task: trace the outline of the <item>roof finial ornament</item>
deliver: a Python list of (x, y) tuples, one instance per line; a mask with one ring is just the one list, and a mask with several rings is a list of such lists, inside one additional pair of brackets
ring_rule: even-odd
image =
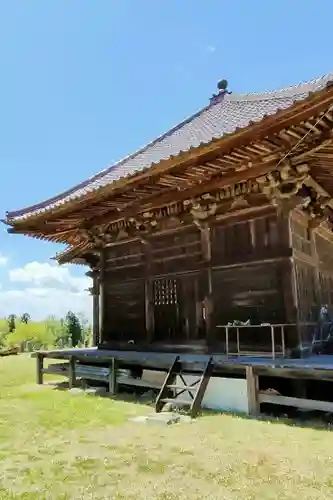
[(222, 79), (217, 83), (218, 92), (217, 94), (213, 94), (211, 98), (210, 99), (210, 103), (213, 104), (217, 103), (218, 102), (223, 99), (226, 94), (231, 94), (231, 91), (228, 90), (228, 82), (226, 79)]

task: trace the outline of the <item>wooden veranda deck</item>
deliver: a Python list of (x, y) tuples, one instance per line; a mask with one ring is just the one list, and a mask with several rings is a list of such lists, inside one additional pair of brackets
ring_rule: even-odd
[[(330, 394), (325, 393), (323, 398), (329, 401), (310, 399), (304, 397), (295, 397), (293, 393), (286, 396), (278, 393), (269, 393), (261, 388), (259, 383), (261, 379), (301, 381), (317, 381), (325, 383), (333, 381), (333, 355), (316, 355), (303, 359), (279, 358), (275, 359), (257, 356), (239, 356), (231, 357), (224, 354), (198, 354), (163, 352), (150, 352), (87, 348), (83, 349), (70, 349), (38, 352), (31, 355), (37, 358), (37, 383), (43, 383), (43, 373), (55, 373), (68, 377), (70, 388), (74, 385), (77, 378), (102, 381), (108, 384), (110, 394), (116, 394), (118, 385), (148, 387), (157, 390), (162, 388), (162, 385), (151, 384), (139, 379), (127, 377), (117, 377), (117, 370), (139, 367), (145, 370), (150, 370), (168, 373), (176, 358), (182, 366), (182, 374), (202, 375), (210, 359), (212, 364), (211, 377), (242, 378), (247, 380), (247, 391), (249, 403), (249, 413), (257, 416), (260, 412), (260, 405), (266, 403), (275, 405), (288, 406), (310, 410), (333, 412), (333, 404)], [(62, 367), (62, 373), (55, 364), (44, 367), (45, 359), (67, 361)], [(89, 367), (95, 367), (97, 374), (89, 371)]]

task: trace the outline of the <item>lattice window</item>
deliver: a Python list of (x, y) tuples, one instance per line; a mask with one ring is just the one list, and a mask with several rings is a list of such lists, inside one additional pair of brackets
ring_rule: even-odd
[(156, 280), (154, 283), (154, 305), (164, 305), (177, 304), (178, 300), (177, 291), (177, 281), (174, 279), (165, 279), (161, 280)]

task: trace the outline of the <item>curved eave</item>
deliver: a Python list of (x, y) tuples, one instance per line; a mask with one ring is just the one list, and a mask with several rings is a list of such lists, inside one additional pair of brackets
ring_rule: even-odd
[[(86, 205), (96, 198), (103, 199), (113, 192), (120, 191), (130, 186), (134, 183), (165, 172), (180, 164), (185, 164), (199, 158), (218, 150), (225, 154), (240, 143), (245, 143), (255, 136), (259, 139), (274, 132), (273, 129), (282, 129), (295, 113), (301, 113), (320, 105), (324, 106), (326, 101), (333, 100), (332, 81), (327, 81), (325, 87), (315, 92), (310, 91), (304, 99), (295, 101), (291, 106), (285, 109), (278, 109), (275, 113), (264, 116), (259, 122), (251, 122), (243, 128), (237, 128), (231, 133), (219, 138), (215, 137), (207, 143), (202, 143), (178, 154), (162, 160), (142, 170), (134, 172), (111, 183), (100, 187), (86, 193), (81, 196), (59, 204), (49, 209), (49, 205), (55, 198), (51, 199), (18, 212), (10, 212), (6, 214), (5, 223), (14, 227), (19, 227), (43, 219), (46, 215), (50, 216), (55, 214), (59, 215)], [(37, 213), (23, 216), (43, 205), (46, 206)], [(57, 197), (58, 198), (76, 190), (77, 186), (71, 190)]]
[(64, 251), (60, 252), (53, 257), (53, 260), (56, 260), (60, 264), (66, 264), (70, 263), (84, 265), (90, 265), (97, 262), (98, 258), (86, 242), (83, 242), (75, 247), (67, 247)]
[(10, 234), (18, 234), (31, 237), (40, 240), (47, 241), (52, 243), (65, 244), (74, 244), (81, 240), (77, 237), (75, 229), (70, 229), (62, 231), (58, 231), (53, 233), (47, 233), (42, 229), (35, 228), (33, 229), (27, 228), (21, 225), (8, 224), (4, 219), (0, 221), (12, 227), (7, 228), (7, 232)]

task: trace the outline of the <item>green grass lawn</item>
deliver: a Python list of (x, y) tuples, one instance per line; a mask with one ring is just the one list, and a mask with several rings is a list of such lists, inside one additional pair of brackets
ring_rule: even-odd
[(280, 499), (333, 499), (333, 434), (326, 430), (292, 426), (279, 422), (258, 421), (227, 415), (204, 415), (194, 422), (178, 424), (170, 427), (137, 424), (127, 421), (130, 416), (152, 412), (150, 407), (134, 403), (57, 390), (50, 383), (37, 387), (34, 382), (35, 366), (34, 361), (23, 355), (0, 359), (0, 499), (55, 499), (127, 499), (131, 500), (222, 499)]

